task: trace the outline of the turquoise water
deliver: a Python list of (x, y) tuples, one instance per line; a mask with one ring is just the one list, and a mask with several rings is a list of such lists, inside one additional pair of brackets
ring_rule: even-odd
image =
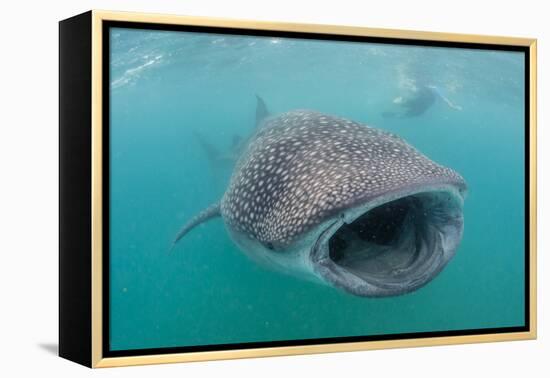
[[(522, 326), (524, 322), (524, 62), (522, 53), (513, 52), (390, 45), (159, 31), (146, 31), (115, 28), (111, 30), (111, 85), (110, 336), (111, 349), (118, 350), (299, 339)], [(184, 222), (221, 197), (232, 169), (228, 165), (212, 166), (197, 137), (197, 133), (225, 154), (230, 152), (234, 136), (247, 137), (254, 130), (255, 94), (261, 94), (274, 114), (303, 107), (351, 119), (397, 133), (436, 162), (457, 170), (466, 180), (469, 190), (464, 209), (465, 225), (463, 241), (453, 260), (431, 283), (413, 293), (391, 298), (360, 298), (329, 287), (270, 271), (252, 262), (230, 241), (220, 217), (193, 230), (179, 243), (174, 253), (168, 253), (170, 244)], [(383, 117), (384, 112), (399, 110), (398, 97), (406, 98), (419, 84), (437, 87), (437, 100), (417, 117)]]

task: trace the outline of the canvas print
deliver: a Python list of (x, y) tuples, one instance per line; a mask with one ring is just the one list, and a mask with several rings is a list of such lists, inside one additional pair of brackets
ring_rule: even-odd
[(398, 41), (348, 40), (277, 33), (198, 30), (162, 30), (114, 26), (108, 30), (109, 159), (108, 328), (107, 343), (110, 352), (241, 348), (249, 346), (291, 345), (443, 335), (506, 331), (526, 325), (525, 52), (500, 49), (445, 46)]

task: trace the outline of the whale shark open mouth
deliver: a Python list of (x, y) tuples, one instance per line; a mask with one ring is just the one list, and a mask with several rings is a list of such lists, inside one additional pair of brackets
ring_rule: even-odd
[(346, 221), (346, 214), (339, 220), (331, 224), (319, 237), (311, 250), (310, 256), (316, 273), (329, 283), (356, 295), (377, 297), (403, 294), (414, 290), (426, 284), (439, 273), (454, 254), (462, 238), (463, 226), (463, 195), (457, 188), (450, 186), (429, 189), (412, 193), (397, 193), (377, 198), (374, 205), (367, 205), (348, 211), (352, 214)]

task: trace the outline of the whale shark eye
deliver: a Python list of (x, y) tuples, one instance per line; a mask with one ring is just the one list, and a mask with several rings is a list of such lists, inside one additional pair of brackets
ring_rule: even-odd
[(268, 242), (266, 243), (265, 244), (265, 245), (268, 249), (273, 250), (274, 250), (274, 245), (272, 244), (274, 243)]

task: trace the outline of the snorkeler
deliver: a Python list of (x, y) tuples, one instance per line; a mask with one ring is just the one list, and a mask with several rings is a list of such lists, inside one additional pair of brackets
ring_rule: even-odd
[(401, 77), (400, 86), (406, 93), (397, 97), (392, 100), (393, 106), (391, 110), (383, 112), (382, 116), (386, 118), (406, 118), (419, 116), (425, 113), (435, 103), (438, 98), (442, 100), (448, 106), (454, 110), (462, 110), (462, 107), (454, 103), (445, 95), (440, 87), (430, 83), (429, 85), (425, 74), (421, 75), (417, 70), (412, 70), (416, 73), (413, 75), (404, 75), (403, 70), (398, 70)]

